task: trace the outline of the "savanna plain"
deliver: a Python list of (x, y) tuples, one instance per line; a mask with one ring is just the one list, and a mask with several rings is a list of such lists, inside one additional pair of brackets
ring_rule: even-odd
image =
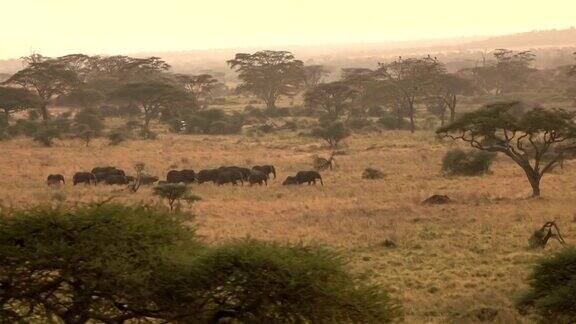
[[(406, 322), (464, 323), (479, 321), (506, 323), (530, 323), (532, 318), (522, 316), (515, 310), (514, 299), (525, 287), (532, 263), (539, 257), (560, 248), (554, 241), (544, 250), (527, 249), (529, 236), (547, 221), (555, 220), (568, 240), (576, 236), (576, 175), (574, 162), (568, 161), (543, 178), (541, 199), (530, 198), (530, 186), (520, 168), (504, 156), (497, 156), (488, 175), (469, 177), (450, 177), (441, 172), (442, 156), (457, 144), (437, 139), (433, 131), (385, 131), (355, 134), (346, 140), (336, 152), (334, 169), (323, 172), (324, 185), (281, 186), (282, 179), (301, 170), (312, 169), (314, 155), (328, 156), (333, 152), (315, 139), (287, 131), (257, 136), (233, 135), (175, 135), (159, 128), (157, 140), (131, 140), (112, 147), (103, 139), (96, 139), (87, 146), (79, 140), (70, 139), (59, 141), (51, 147), (42, 147), (28, 139), (21, 138), (0, 142), (0, 202), (2, 206), (22, 208), (38, 204), (97, 202), (112, 197), (119, 202), (153, 204), (159, 203), (148, 186), (133, 194), (121, 186), (72, 186), (71, 176), (77, 171), (88, 171), (96, 166), (111, 165), (131, 171), (136, 163), (144, 163), (147, 173), (164, 177), (169, 169), (201, 169), (229, 165), (274, 164), (279, 175), (265, 186), (193, 184), (191, 191), (203, 199), (183, 208), (194, 215), (190, 223), (209, 244), (245, 237), (282, 242), (321, 244), (340, 251), (349, 259), (351, 269), (362, 279), (388, 288), (403, 304)], [(45, 185), (46, 174), (64, 174), (68, 183), (58, 188)], [(433, 194), (447, 195), (454, 201), (443, 205), (425, 205), (421, 202)], [(382, 170), (386, 176), (378, 180), (362, 180), (361, 173), (368, 167)]]

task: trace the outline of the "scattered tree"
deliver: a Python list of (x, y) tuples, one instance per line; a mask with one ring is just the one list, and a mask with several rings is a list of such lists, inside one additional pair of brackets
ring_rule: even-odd
[[(437, 133), (443, 136), (468, 142), (473, 148), (490, 152), (498, 152), (502, 153), (514, 161), (524, 172), (532, 188), (533, 197), (540, 197), (540, 184), (542, 177), (561, 161), (566, 154), (575, 149), (576, 133), (576, 124), (574, 120), (574, 114), (561, 109), (548, 109), (536, 108), (520, 113), (515, 112), (515, 108), (519, 107), (520, 102), (502, 102), (485, 106), (475, 111), (464, 114), (453, 123), (439, 129)], [(546, 162), (542, 161), (546, 154), (552, 155)]]
[(231, 68), (235, 69), (239, 72), (238, 76), (241, 82), (236, 91), (250, 93), (261, 99), (266, 103), (267, 109), (272, 110), (276, 109), (276, 102), (281, 95), (291, 95), (295, 94), (302, 82), (304, 67), (302, 61), (296, 59), (292, 53), (285, 51), (261, 51), (251, 54), (237, 53), (235, 58), (227, 61)]
[(53, 59), (46, 59), (38, 62), (34, 61), (30, 62), (26, 68), (17, 72), (4, 82), (6, 84), (13, 84), (18, 85), (35, 92), (40, 97), (41, 101), (39, 108), (43, 119), (46, 123), (49, 119), (48, 103), (56, 96), (65, 94), (69, 92), (79, 84), (79, 80), (75, 72), (67, 68), (65, 64)]
[(303, 85), (306, 90), (312, 89), (322, 82), (331, 73), (322, 65), (310, 65), (308, 66), (304, 66), (303, 75)]
[(132, 103), (138, 105), (142, 112), (144, 121), (143, 128), (146, 131), (150, 131), (150, 124), (151, 120), (158, 117), (162, 109), (170, 109), (180, 105), (184, 105), (191, 104), (190, 96), (183, 90), (173, 84), (156, 81), (147, 81), (145, 82), (129, 83), (122, 86), (111, 94), (112, 98), (121, 102)]
[(337, 148), (339, 143), (344, 139), (351, 135), (350, 131), (346, 128), (342, 122), (332, 122), (314, 129), (311, 134), (315, 137), (321, 138), (327, 142), (331, 148)]
[(334, 121), (340, 118), (348, 109), (351, 101), (357, 92), (344, 82), (332, 82), (330, 83), (320, 84), (314, 88), (305, 93), (305, 101), (309, 106), (321, 109), (329, 119)]
[(435, 82), (439, 75), (445, 73), (445, 66), (435, 58), (428, 56), (423, 58), (400, 58), (390, 63), (379, 63), (379, 67), (376, 73), (380, 77), (391, 84), (395, 88), (403, 107), (405, 107), (409, 118), (411, 131), (415, 132), (415, 106), (417, 101), (425, 96), (430, 86)]
[(165, 183), (156, 185), (153, 189), (155, 194), (161, 198), (167, 200), (171, 211), (173, 211), (175, 207), (180, 208), (181, 201), (184, 201), (188, 203), (192, 203), (200, 200), (201, 198), (198, 196), (190, 194), (190, 188), (183, 183)]

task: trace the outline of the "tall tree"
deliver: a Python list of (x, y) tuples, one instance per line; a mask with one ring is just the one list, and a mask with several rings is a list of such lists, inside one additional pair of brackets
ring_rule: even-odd
[(35, 95), (26, 89), (22, 88), (6, 87), (0, 87), (0, 109), (4, 111), (5, 116), (5, 120), (8, 121), (13, 113), (30, 108), (37, 108), (40, 103), (40, 99)]
[(410, 119), (410, 128), (413, 133), (415, 130), (415, 106), (417, 101), (426, 95), (427, 90), (433, 83), (439, 75), (445, 73), (445, 66), (435, 58), (429, 56), (422, 58), (400, 58), (390, 63), (379, 63), (379, 67), (376, 74), (396, 88), (403, 106), (406, 107), (407, 112)]
[(40, 111), (44, 121), (49, 121), (49, 116), (48, 105), (53, 98), (67, 93), (76, 87), (80, 82), (75, 72), (69, 69), (66, 64), (53, 59), (43, 59), (38, 61), (30, 61), (27, 67), (17, 72), (4, 82), (4, 84), (12, 84), (19, 85), (36, 93), (41, 99)]
[(356, 94), (356, 91), (347, 84), (339, 81), (337, 82), (325, 83), (317, 85), (316, 87), (310, 90), (305, 93), (305, 102), (311, 107), (322, 109), (331, 120), (336, 120), (344, 114), (349, 107), (351, 101)]
[(111, 98), (119, 101), (137, 105), (141, 109), (144, 123), (144, 130), (150, 131), (150, 124), (151, 120), (159, 116), (162, 109), (169, 109), (174, 108), (180, 105), (185, 105), (191, 102), (190, 96), (182, 89), (170, 83), (155, 81), (146, 81), (144, 82), (130, 83), (122, 85), (119, 89), (111, 93)]
[(232, 69), (236, 69), (239, 73), (238, 77), (241, 81), (237, 88), (237, 91), (250, 93), (260, 98), (266, 103), (267, 109), (275, 109), (278, 98), (283, 95), (291, 95), (295, 94), (302, 82), (304, 66), (302, 61), (296, 59), (292, 53), (285, 51), (273, 51), (268, 50), (257, 52), (253, 54), (237, 53), (235, 58), (227, 61)]
[(377, 86), (378, 81), (375, 77), (375, 74), (373, 70), (365, 68), (343, 68), (341, 78), (343, 82), (355, 90), (356, 94), (353, 101), (353, 105), (365, 116), (371, 105), (375, 105), (379, 103), (380, 99), (375, 90)]
[(541, 195), (540, 186), (542, 177), (563, 160), (565, 156), (576, 149), (576, 124), (574, 120), (575, 113), (559, 109), (549, 109), (536, 108), (521, 112), (520, 102), (502, 102), (485, 106), (476, 111), (463, 114), (452, 123), (438, 130), (437, 133), (443, 136), (469, 143), (474, 148), (485, 151), (503, 153), (522, 168), (532, 188), (532, 196), (537, 197)]

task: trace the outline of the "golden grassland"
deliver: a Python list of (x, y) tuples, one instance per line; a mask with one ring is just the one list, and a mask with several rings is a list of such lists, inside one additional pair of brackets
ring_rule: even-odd
[[(440, 172), (442, 155), (454, 144), (438, 142), (431, 132), (388, 132), (356, 135), (346, 140), (342, 148), (346, 155), (336, 155), (337, 169), (323, 172), (325, 186), (282, 187), (281, 182), (285, 176), (311, 168), (313, 154), (327, 155), (331, 152), (316, 140), (291, 133), (279, 133), (262, 137), (179, 135), (162, 134), (157, 141), (131, 141), (112, 147), (103, 140), (98, 140), (86, 147), (79, 141), (65, 140), (49, 148), (40, 147), (27, 139), (16, 139), (0, 143), (0, 197), (2, 205), (16, 207), (59, 201), (97, 201), (116, 194), (118, 201), (134, 203), (157, 203), (149, 187), (132, 194), (119, 187), (73, 187), (71, 183), (56, 189), (45, 186), (45, 177), (51, 173), (62, 173), (70, 183), (74, 171), (90, 170), (94, 166), (113, 165), (130, 171), (136, 162), (144, 162), (148, 173), (163, 176), (172, 168), (198, 169), (228, 165), (275, 164), (280, 176), (266, 186), (235, 186), (193, 185), (193, 192), (203, 198), (191, 208), (195, 214), (198, 233), (211, 243), (249, 236), (257, 239), (324, 244), (341, 251), (350, 258), (352, 268), (361, 277), (389, 288), (405, 307), (406, 322), (444, 322), (465, 323), (477, 320), (485, 308), (498, 311), (493, 322), (522, 323), (532, 321), (514, 311), (513, 299), (523, 289), (533, 260), (559, 248), (555, 243), (545, 251), (527, 251), (527, 241), (532, 232), (547, 220), (556, 220), (569, 243), (576, 237), (576, 165), (570, 163), (546, 176), (542, 183), (543, 199), (528, 199), (530, 188), (520, 169), (502, 156), (497, 157), (492, 174), (480, 177), (445, 177)], [(425, 206), (420, 203), (431, 194), (445, 194), (456, 200), (451, 205)], [(361, 173), (365, 167), (378, 168), (387, 175), (383, 180), (361, 180)], [(390, 249), (382, 243), (389, 238), (398, 246)]]

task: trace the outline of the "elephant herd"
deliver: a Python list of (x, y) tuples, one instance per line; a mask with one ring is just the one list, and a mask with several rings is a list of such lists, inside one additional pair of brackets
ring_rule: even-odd
[[(258, 165), (251, 168), (232, 166), (224, 166), (214, 169), (204, 169), (197, 172), (193, 170), (171, 170), (167, 173), (165, 181), (159, 181), (158, 177), (145, 174), (142, 174), (137, 177), (127, 175), (124, 171), (115, 167), (97, 167), (88, 172), (76, 172), (73, 177), (73, 185), (83, 184), (92, 185), (98, 184), (115, 185), (126, 185), (137, 182), (141, 185), (146, 185), (172, 183), (183, 183), (187, 184), (196, 183), (200, 184), (208, 182), (218, 185), (230, 184), (235, 185), (247, 183), (251, 185), (257, 184), (262, 185), (267, 185), (272, 175), (275, 180), (277, 174), (274, 165)], [(283, 185), (315, 184), (318, 179), (323, 186), (322, 177), (317, 171), (301, 171), (293, 176), (289, 176), (283, 181)], [(63, 175), (59, 174), (52, 174), (47, 177), (47, 185), (51, 185), (65, 184), (65, 179)]]

